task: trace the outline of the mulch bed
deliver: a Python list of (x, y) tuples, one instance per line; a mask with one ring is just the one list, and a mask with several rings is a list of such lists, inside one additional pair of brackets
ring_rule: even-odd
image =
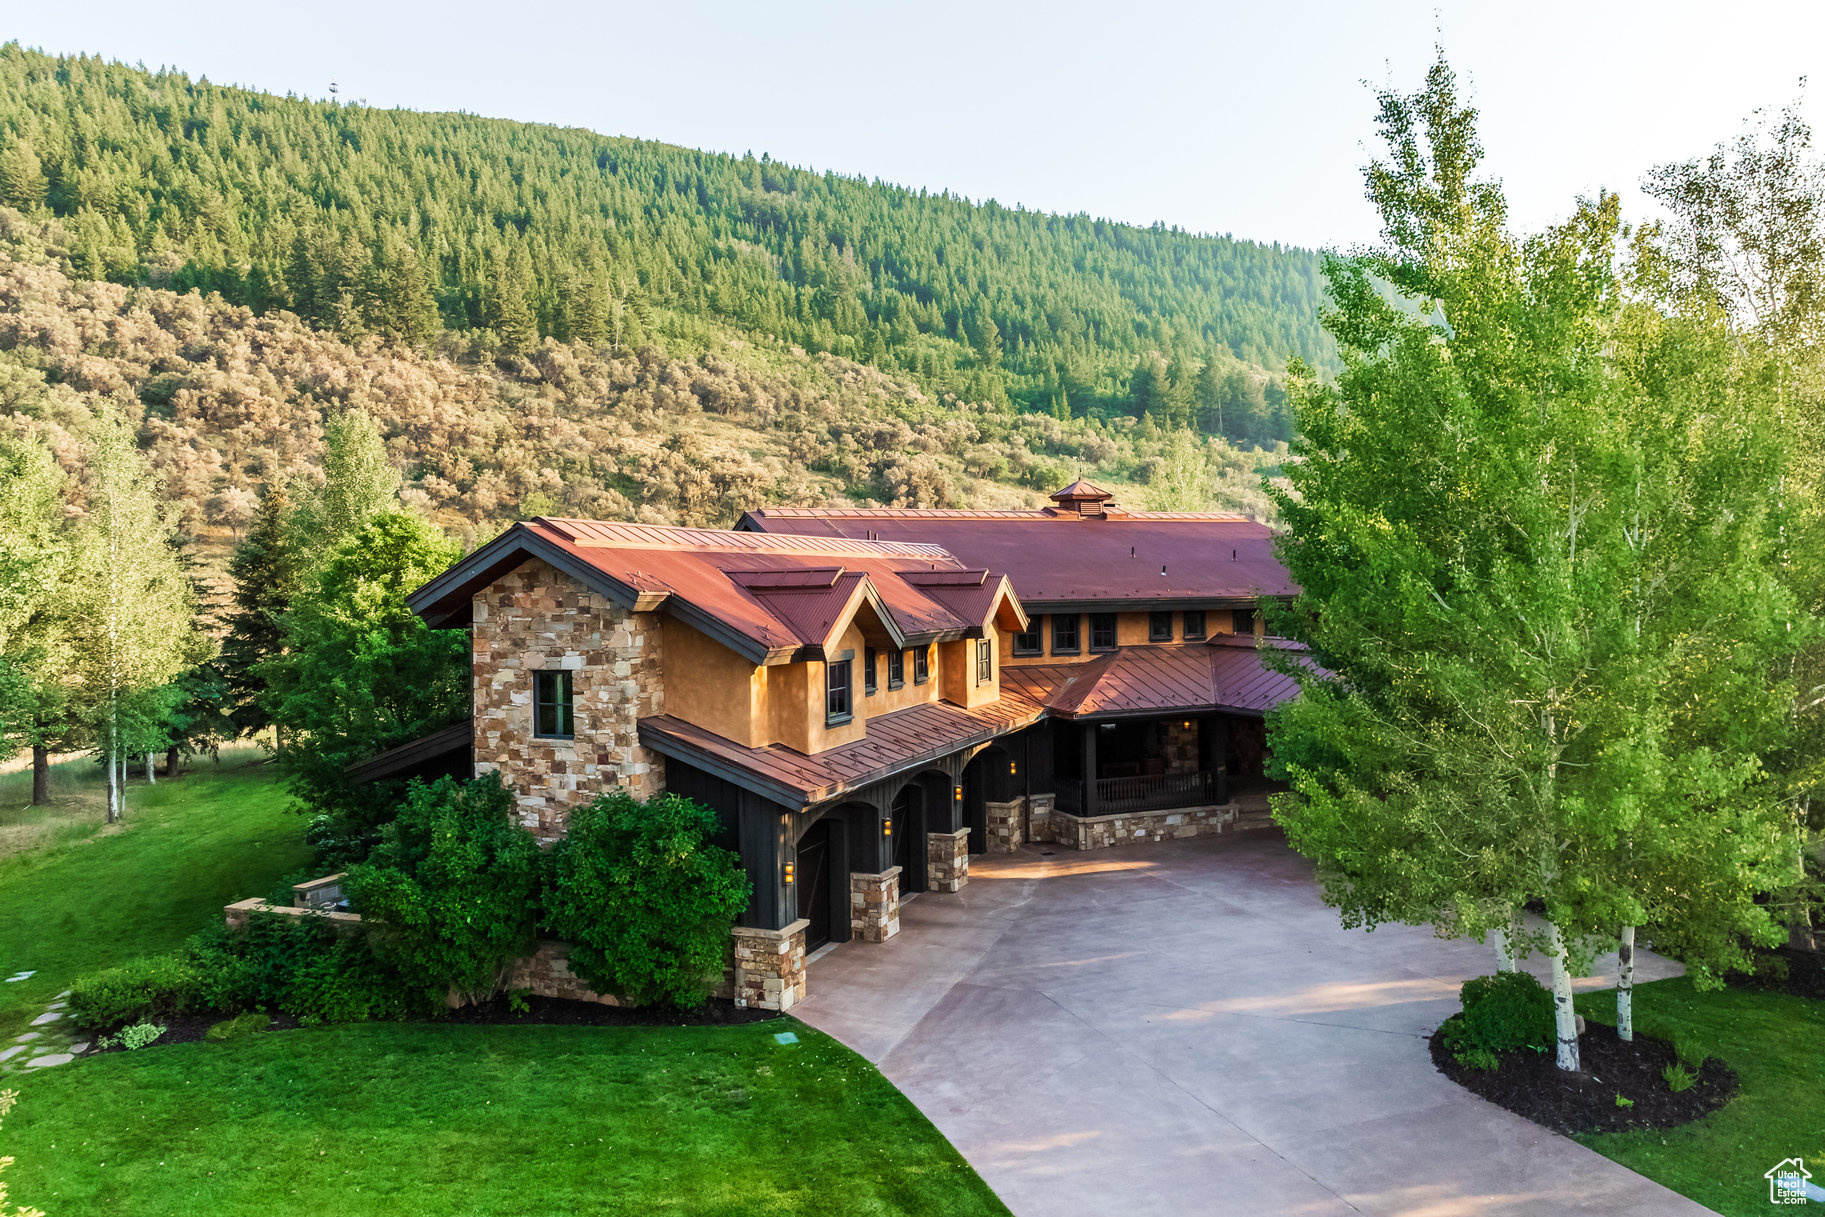
[(621, 1007), (576, 1000), (529, 995), (525, 999), (526, 1011), (514, 1011), (507, 995), (500, 995), (488, 1002), (451, 1011), (436, 1021), (474, 1024), (608, 1026), (713, 1026), (745, 1024), (781, 1018), (778, 1011), (737, 1007), (728, 999), (710, 999), (694, 1009), (682, 1011), (668, 1007)]
[[(1669, 1128), (1698, 1119), (1729, 1102), (1737, 1090), (1736, 1074), (1716, 1058), (1707, 1059), (1696, 1072), (1697, 1082), (1681, 1094), (1670, 1091), (1661, 1072), (1678, 1059), (1671, 1043), (1637, 1033), (1632, 1043), (1620, 1041), (1612, 1027), (1591, 1022), (1580, 1039), (1582, 1072), (1569, 1073), (1556, 1068), (1553, 1052), (1522, 1051), (1506, 1054), (1498, 1070), (1484, 1071), (1461, 1067), (1435, 1031), (1430, 1040), (1432, 1059), (1442, 1073), (1489, 1101), (1560, 1133), (1575, 1134)], [(1618, 1093), (1633, 1101), (1633, 1106), (1617, 1106)]]
[[(165, 1027), (165, 1032), (148, 1047), (161, 1047), (175, 1044), (201, 1042), (209, 1028), (225, 1020), (222, 1015), (180, 1015), (154, 1020)], [(291, 1015), (274, 1014), (267, 1030), (290, 1030), (300, 1027), (299, 1021)], [(116, 1045), (107, 1048), (93, 1047), (87, 1055), (121, 1052), (126, 1050)], [(102, 1035), (86, 1036), (93, 1043), (98, 1043)]]

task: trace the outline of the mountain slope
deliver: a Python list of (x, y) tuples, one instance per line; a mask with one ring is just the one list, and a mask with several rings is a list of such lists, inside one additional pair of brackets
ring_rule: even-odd
[(630, 351), (653, 339), (675, 353), (701, 349), (719, 333), (839, 355), (971, 400), (1077, 413), (1128, 410), (1136, 364), (1171, 362), (1184, 383), (1200, 361), (1275, 371), (1292, 355), (1329, 368), (1335, 349), (1317, 322), (1323, 291), (1319, 257), (1308, 251), (1032, 212), (667, 145), (466, 115), (384, 111), (253, 92), (87, 58), (52, 58), (11, 44), (0, 48), (0, 204), (58, 217), (70, 237), (72, 270), (81, 278), (211, 291), (262, 314), (281, 307), (352, 339), (370, 332), (427, 345), (439, 329), (484, 330), (508, 355), (529, 350), (540, 333)]

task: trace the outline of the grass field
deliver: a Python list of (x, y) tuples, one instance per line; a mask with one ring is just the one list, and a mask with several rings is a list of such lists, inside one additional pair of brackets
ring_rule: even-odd
[[(1006, 1214), (1006, 1210), (942, 1136), (870, 1064), (793, 1019), (734, 1027), (604, 1028), (362, 1024), (270, 1033), (214, 1044), (160, 1046), (8, 1075), (21, 1100), (0, 1134), (13, 1199), (53, 1214), (228, 1215), (755, 1213)], [(96, 803), (99, 775), (84, 767), (61, 772), (51, 813), (23, 809), (29, 775), (0, 774), (0, 870), (0, 968), (38, 970), (30, 981), (0, 985), (0, 1044), (80, 974), (177, 945), (237, 897), (262, 893), (306, 861), (299, 820), (270, 768), (247, 753), (150, 789), (134, 785), (124, 826), (105, 828)]]
[[(1007, 1211), (941, 1136), (879, 1073), (846, 1048), (792, 1020), (723, 1028), (484, 1027), (368, 1024), (272, 1033), (220, 1044), (188, 1044), (96, 1058), (30, 1077), (4, 1133), (14, 1197), (57, 1213), (260, 1215), (371, 1214), (1001, 1214)], [(786, 1029), (801, 1042), (782, 1046), (773, 1037)]]
[(101, 775), (87, 759), (67, 762), (54, 770), (54, 805), (48, 810), (28, 808), (30, 773), (0, 775), (0, 977), (31, 969), (37, 975), (17, 983), (0, 983), (0, 1040), (10, 1039), (58, 993), (81, 974), (143, 955), (169, 950), (218, 917), (225, 902), (267, 892), (276, 880), (306, 865), (310, 854), (300, 840), (303, 824), (259, 749), (226, 752), (220, 765), (206, 760), (187, 773), (149, 788), (136, 781), (129, 789), (127, 813), (121, 825), (105, 826), (99, 800)]
[[(1825, 1164), (1825, 1004), (1787, 995), (1740, 989), (1700, 993), (1684, 978), (1639, 986), (1636, 990), (1636, 1025), (1639, 1032), (1687, 1044), (1724, 1060), (1739, 1074), (1740, 1092), (1731, 1103), (1700, 1122), (1662, 1132), (1611, 1134), (1579, 1138), (1594, 1149), (1728, 1217), (1770, 1212), (1766, 1171), (1792, 1155)], [(1578, 997), (1578, 1009), (1592, 1020), (1614, 1024), (1614, 994), (1599, 993)]]

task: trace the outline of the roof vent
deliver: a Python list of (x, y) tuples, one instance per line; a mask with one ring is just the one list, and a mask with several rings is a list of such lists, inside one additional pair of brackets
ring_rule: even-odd
[(1102, 517), (1114, 495), (1080, 477), (1070, 485), (1048, 497), (1058, 505), (1057, 510), (1062, 514), (1073, 514), (1085, 517)]

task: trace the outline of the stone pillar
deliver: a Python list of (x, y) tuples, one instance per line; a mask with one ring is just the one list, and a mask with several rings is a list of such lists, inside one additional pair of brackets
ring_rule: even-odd
[(899, 932), (899, 903), (898, 880), (901, 867), (894, 866), (878, 874), (851, 872), (850, 878), (852, 938), (881, 943)]
[(968, 883), (968, 829), (964, 828), (951, 832), (927, 833), (928, 849), (928, 891), (956, 892)]
[(1165, 722), (1164, 743), (1165, 770), (1168, 775), (1178, 775), (1194, 773), (1199, 769), (1199, 745), (1198, 724), (1195, 719), (1174, 719)]
[(1022, 844), (1024, 800), (1018, 798), (1009, 802), (990, 802), (986, 804), (986, 853), (1012, 853)]
[(1032, 843), (1049, 843), (1053, 841), (1051, 818), (1055, 803), (1055, 793), (1041, 793), (1028, 796), (1028, 809), (1027, 838)]
[(786, 1011), (803, 1001), (806, 991), (805, 968), (805, 932), (810, 922), (800, 918), (779, 930), (737, 926), (732, 929), (734, 944), (734, 983), (733, 998), (735, 1006)]

